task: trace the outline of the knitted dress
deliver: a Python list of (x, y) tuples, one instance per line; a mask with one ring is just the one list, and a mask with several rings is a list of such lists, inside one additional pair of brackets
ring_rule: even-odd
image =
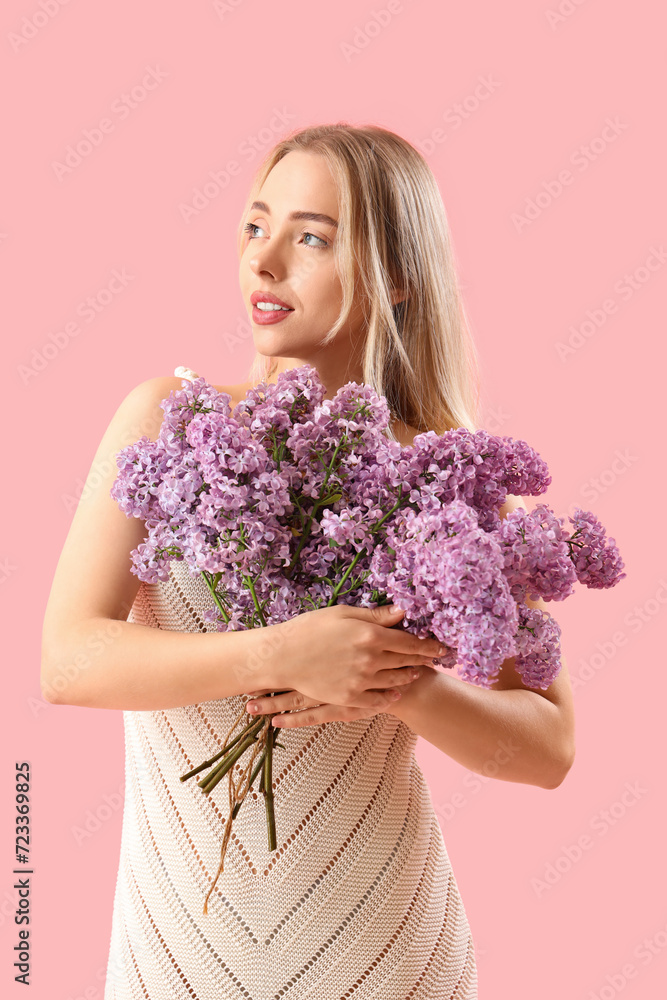
[[(268, 850), (264, 795), (255, 791), (248, 794), (233, 822), (223, 869), (203, 915), (203, 903), (218, 868), (228, 805), (227, 777), (207, 796), (192, 779), (181, 783), (178, 777), (216, 752), (247, 699), (241, 695), (164, 710), (123, 712), (125, 740), (125, 801), (104, 1000), (421, 1000), (477, 1000), (477, 973), (471, 932), (424, 776), (414, 755), (417, 735), (399, 719), (385, 712), (366, 719), (281, 730), (273, 756), (273, 784), (277, 850)], [(200, 617), (212, 602), (203, 578), (191, 576), (184, 562), (173, 560), (167, 582), (141, 583), (127, 620), (160, 629), (197, 632), (215, 629)], [(176, 376), (196, 378), (190, 369), (176, 368)]]

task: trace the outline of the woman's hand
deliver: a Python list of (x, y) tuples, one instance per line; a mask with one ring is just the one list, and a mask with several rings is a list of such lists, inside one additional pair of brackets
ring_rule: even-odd
[(370, 708), (357, 708), (331, 704), (320, 703), (296, 690), (292, 690), (273, 694), (267, 689), (254, 692), (245, 706), (252, 719), (262, 715), (271, 715), (271, 725), (284, 728), (295, 728), (320, 725), (327, 722), (340, 721), (349, 721), (371, 717), (380, 713), (390, 713), (393, 706), (421, 675), (421, 667), (406, 667), (405, 672), (405, 681), (401, 687), (366, 693), (376, 696), (376, 705)]
[[(367, 608), (350, 605), (336, 605), (299, 614), (283, 623), (271, 627), (286, 637), (274, 659), (272, 673), (276, 680), (273, 690), (299, 692), (309, 703), (296, 706), (299, 711), (306, 709), (312, 719), (315, 706), (328, 706), (326, 720), (318, 713), (318, 721), (334, 721), (333, 712), (336, 719), (364, 718), (386, 709), (393, 703), (387, 692), (410, 681), (409, 668), (432, 664), (433, 658), (443, 654), (444, 648), (436, 639), (418, 637), (398, 626), (404, 612), (389, 605)], [(279, 708), (285, 711), (287, 707), (281, 701)], [(342, 710), (354, 710), (342, 716)]]

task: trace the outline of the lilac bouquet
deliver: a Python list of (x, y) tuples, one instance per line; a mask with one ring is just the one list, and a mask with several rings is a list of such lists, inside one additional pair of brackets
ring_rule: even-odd
[[(408, 447), (386, 437), (390, 414), (387, 400), (367, 385), (349, 382), (329, 400), (315, 368), (305, 365), (280, 374), (275, 384), (259, 383), (231, 411), (229, 394), (218, 392), (201, 376), (161, 402), (165, 414), (157, 441), (144, 437), (118, 454), (119, 472), (110, 493), (126, 514), (145, 520), (147, 537), (132, 553), (132, 572), (148, 584), (168, 579), (171, 559), (184, 559), (192, 576), (202, 575), (212, 599), (204, 620), (221, 631), (261, 627), (286, 620), (302, 612), (341, 603), (367, 607), (394, 602), (406, 611), (400, 625), (421, 638), (435, 637), (448, 647), (445, 655), (433, 661), (445, 667), (458, 667), (463, 679), (490, 688), (505, 658), (512, 657), (526, 686), (547, 689), (560, 669), (560, 628), (548, 612), (528, 607), (526, 600), (560, 601), (572, 594), (576, 580), (592, 588), (610, 588), (626, 575), (617, 547), (594, 515), (575, 507), (571, 533), (544, 503), (529, 512), (520, 506), (503, 520), (498, 513), (508, 494), (541, 495), (552, 481), (545, 462), (525, 441), (457, 428), (439, 435), (432, 431), (418, 434)], [(229, 825), (261, 769), (260, 788), (266, 799), (270, 851), (275, 849), (271, 769), (275, 734), (269, 716), (252, 720), (212, 758), (181, 777), (181, 781), (212, 767), (199, 786), (208, 794), (251, 746), (253, 756), (234, 793)]]

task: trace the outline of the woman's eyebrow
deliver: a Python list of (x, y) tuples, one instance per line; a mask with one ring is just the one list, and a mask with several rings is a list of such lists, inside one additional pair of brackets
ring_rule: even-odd
[[(306, 220), (315, 221), (337, 227), (337, 221), (325, 214), (306, 211), (292, 211), (288, 217), (289, 221), (295, 221)], [(269, 207), (264, 201), (254, 201), (249, 209), (262, 211), (269, 215), (271, 214)]]

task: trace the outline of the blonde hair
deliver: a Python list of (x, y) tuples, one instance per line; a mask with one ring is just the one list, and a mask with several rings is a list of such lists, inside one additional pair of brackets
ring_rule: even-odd
[[(246, 203), (238, 234), (238, 252), (242, 253), (244, 219), (271, 169), (291, 150), (307, 151), (324, 157), (338, 186), (339, 216), (333, 254), (344, 293), (340, 315), (322, 342), (329, 344), (346, 321), (358, 294), (362, 295), (367, 325), (362, 380), (386, 397), (393, 416), (421, 431), (432, 430), (439, 434), (458, 426), (477, 431), (480, 384), (478, 358), (461, 296), (446, 212), (436, 180), (423, 157), (408, 141), (379, 126), (353, 126), (345, 122), (303, 128), (289, 134), (271, 150), (259, 168)], [(253, 384), (274, 374), (279, 361), (256, 353), (248, 378)], [(406, 299), (391, 305), (392, 289), (401, 289)]]

